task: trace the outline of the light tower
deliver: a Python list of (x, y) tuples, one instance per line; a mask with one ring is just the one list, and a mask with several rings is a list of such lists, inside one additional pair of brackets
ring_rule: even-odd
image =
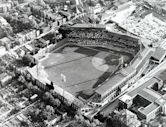
[(119, 60), (119, 63), (122, 68), (123, 68), (124, 61), (124, 57), (122, 55)]
[(124, 64), (124, 58), (125, 57), (121, 56), (121, 64)]

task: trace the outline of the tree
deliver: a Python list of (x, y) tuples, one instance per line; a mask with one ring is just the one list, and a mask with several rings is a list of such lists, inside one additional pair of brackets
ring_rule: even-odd
[(20, 123), (20, 127), (29, 127), (28, 123), (25, 121), (21, 121)]
[(61, 101), (60, 100), (56, 98), (53, 103), (54, 103), (54, 106), (55, 104), (58, 108), (61, 104)]
[(9, 114), (10, 116), (19, 112), (20, 110), (20, 108), (19, 107), (15, 107), (15, 108), (11, 110)]
[(92, 0), (88, 0), (87, 2), (88, 6), (95, 6), (95, 2)]
[(100, 125), (100, 121), (98, 119), (94, 119), (95, 126), (96, 125)]
[(42, 96), (44, 92), (36, 86), (31, 85), (30, 87), (29, 85), (29, 89), (33, 91), (32, 92), (40, 96)]
[(108, 118), (106, 121), (106, 127), (111, 127), (113, 124), (113, 120), (112, 122), (111, 118)]
[(45, 104), (46, 103), (42, 102), (41, 101), (40, 106), (42, 109), (45, 108)]
[(55, 99), (49, 92), (45, 92), (44, 96), (43, 94), (43, 99), (49, 103), (53, 106), (57, 106), (56, 107), (60, 106), (61, 102), (59, 99)]
[(50, 95), (51, 96), (49, 92), (45, 92), (43, 96), (43, 100), (48, 101), (50, 101), (50, 97), (51, 99)]
[(23, 64), (27, 66), (32, 66), (36, 64), (35, 62), (37, 62), (35, 60), (31, 55), (27, 54), (23, 56), (22, 59)]
[(32, 109), (29, 111), (29, 115), (31, 119), (32, 122), (43, 122), (44, 121), (43, 116), (43, 114), (41, 110), (37, 108), (38, 109)]
[(127, 125), (125, 125), (125, 123), (121, 121), (120, 116), (119, 118), (119, 114), (113, 113), (108, 116), (107, 117), (106, 122), (105, 120), (106, 124), (106, 127), (127, 127)]
[(26, 81), (24, 77), (25, 76), (20, 75), (18, 79), (18, 81), (22, 82), (23, 83), (27, 82)]
[(92, 127), (88, 125), (89, 123), (84, 121), (82, 122), (73, 121), (72, 123), (71, 123), (67, 126), (65, 127)]
[(105, 115), (101, 112), (100, 112), (93, 118), (100, 120), (98, 121), (104, 122), (106, 119)]
[(53, 107), (49, 105), (48, 104), (43, 112), (43, 114), (44, 118), (48, 120), (48, 121), (52, 119), (50, 118), (54, 115), (55, 111)]

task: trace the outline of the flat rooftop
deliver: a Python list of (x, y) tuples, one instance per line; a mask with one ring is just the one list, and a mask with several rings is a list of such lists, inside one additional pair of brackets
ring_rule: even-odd
[(145, 116), (149, 114), (153, 111), (158, 108), (160, 108), (160, 104), (162, 104), (166, 102), (166, 100), (160, 100), (162, 99), (162, 95), (161, 95), (155, 91), (151, 88), (154, 84), (159, 82), (159, 80), (158, 79), (154, 77), (155, 78), (152, 78), (143, 84), (127, 94), (127, 96), (131, 97), (129, 98), (134, 98), (138, 95), (139, 95), (145, 99), (151, 102), (150, 104), (149, 104), (145, 107), (141, 107), (137, 110), (142, 114), (145, 115)]
[(105, 25), (99, 24), (76, 24), (70, 27), (77, 28), (100, 28), (105, 29), (107, 27)]
[(159, 108), (159, 105), (152, 103), (145, 108), (141, 108), (140, 107), (139, 112), (145, 115), (149, 114), (150, 113), (156, 109), (157, 108)]
[(135, 97), (137, 94), (138, 93), (144, 89), (145, 88), (159, 81), (155, 78), (153, 78), (149, 80), (142, 85), (141, 85), (137, 88), (127, 94), (131, 97)]
[(119, 84), (120, 80), (121, 82), (124, 78), (126, 76), (120, 73), (117, 74), (113, 76), (104, 84), (98, 89), (97, 88), (96, 93), (101, 94), (99, 95), (103, 95), (103, 94), (108, 92), (105, 92), (110, 90), (108, 89), (113, 89), (113, 87), (115, 87)]

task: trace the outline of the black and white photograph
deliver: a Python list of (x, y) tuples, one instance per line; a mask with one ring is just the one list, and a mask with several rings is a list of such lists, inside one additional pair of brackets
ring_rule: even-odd
[(166, 127), (166, 0), (0, 0), (0, 127)]

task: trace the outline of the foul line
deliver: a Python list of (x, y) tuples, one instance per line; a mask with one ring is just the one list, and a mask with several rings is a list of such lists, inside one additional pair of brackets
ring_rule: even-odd
[(65, 62), (51, 65), (43, 67), (46, 69), (56, 66), (62, 65), (65, 64), (76, 61), (83, 59), (88, 57), (89, 56), (84, 56), (86, 57), (83, 57), (72, 60)]

